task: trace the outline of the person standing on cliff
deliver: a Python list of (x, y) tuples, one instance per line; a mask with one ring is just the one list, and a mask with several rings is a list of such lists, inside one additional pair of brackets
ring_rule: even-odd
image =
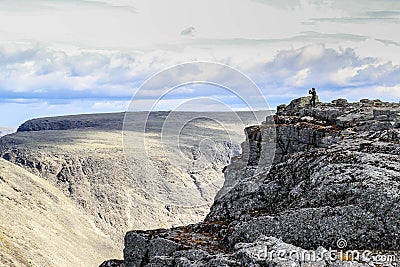
[(309, 94), (313, 95), (312, 96), (310, 100), (310, 105), (313, 107), (317, 106), (316, 105), (316, 97), (317, 95), (316, 90), (315, 88), (311, 88), (313, 89), (309, 90)]

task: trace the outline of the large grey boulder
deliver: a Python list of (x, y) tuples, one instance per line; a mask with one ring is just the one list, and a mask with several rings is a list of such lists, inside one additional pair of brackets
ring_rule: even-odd
[(124, 262), (124, 267), (149, 266), (167, 266), (171, 265), (175, 262), (171, 257), (175, 252), (181, 249), (181, 245), (180, 245), (173, 241), (166, 239), (158, 237), (152, 238), (152, 236), (144, 235), (144, 236), (134, 232), (129, 232), (125, 237)]
[(149, 243), (148, 240), (140, 235), (133, 232), (129, 232), (125, 237), (124, 260), (124, 264), (126, 267), (130, 267), (141, 266), (145, 261), (146, 260), (145, 256), (147, 255)]
[[(291, 110), (298, 110), (301, 108), (303, 108), (310, 104), (311, 96), (305, 96), (307, 97), (302, 97), (292, 100), (290, 104), (286, 107), (286, 109)], [(316, 96), (316, 102), (319, 102), (319, 98), (320, 97)]]

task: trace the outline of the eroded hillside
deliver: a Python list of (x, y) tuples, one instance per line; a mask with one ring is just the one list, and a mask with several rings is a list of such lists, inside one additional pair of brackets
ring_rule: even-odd
[(112, 258), (119, 257), (120, 253), (112, 240), (101, 231), (83, 209), (78, 207), (57, 188), (44, 179), (30, 173), (18, 166), (3, 159), (0, 160), (0, 266), (33, 266), (37, 267), (48, 266), (97, 266), (102, 262), (103, 256), (107, 255)]
[[(139, 153), (133, 147), (134, 163), (137, 171), (133, 173), (126, 163), (121, 131), (123, 115), (119, 114), (107, 114), (37, 119), (23, 124), (17, 133), (3, 137), (0, 141), (0, 153), (2, 158), (23, 167), (27, 171), (47, 180), (89, 215), (94, 224), (112, 239), (116, 247), (122, 249), (125, 232), (132, 229), (151, 229), (171, 227), (201, 221), (206, 215), (216, 193), (223, 184), (222, 168), (229, 163), (230, 157), (240, 152), (240, 143), (245, 139), (242, 124), (236, 126), (235, 118), (228, 114), (221, 116), (219, 120), (224, 126), (232, 129), (228, 138), (222, 128), (210, 121), (200, 120), (188, 125), (183, 131), (179, 151), (169, 150), (168, 157), (163, 156), (166, 152), (158, 137), (163, 124), (163, 119), (168, 113), (157, 112), (149, 119), (146, 142), (150, 150), (149, 154)], [(187, 206), (184, 198), (177, 206), (155, 198), (152, 192), (158, 188), (157, 184), (142, 185), (137, 180), (151, 178), (153, 173), (158, 173), (173, 183), (179, 183), (195, 197), (205, 201), (196, 207)], [(198, 141), (205, 138), (211, 138), (216, 141), (213, 147), (214, 155), (212, 160), (201, 158), (198, 149)], [(201, 161), (206, 167), (197, 172), (187, 169), (177, 167), (170, 161), (180, 161), (181, 153), (188, 157), (190, 162)], [(139, 142), (143, 139), (143, 129), (133, 127), (134, 131), (129, 132), (132, 141)], [(245, 118), (251, 123), (251, 114), (247, 115), (243, 113)], [(143, 119), (138, 112), (138, 120)], [(183, 121), (186, 117), (179, 117)], [(174, 201), (178, 200), (174, 194)], [(133, 124), (139, 122), (134, 120)]]

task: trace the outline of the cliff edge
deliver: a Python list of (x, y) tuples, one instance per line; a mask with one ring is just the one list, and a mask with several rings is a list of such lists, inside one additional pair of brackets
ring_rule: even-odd
[[(312, 108), (307, 104), (307, 98), (294, 99), (289, 105), (280, 105), (275, 115), (268, 117), (264, 124), (246, 128), (247, 140), (243, 145), (245, 153), (233, 159), (231, 164), (224, 170), (226, 182), (203, 223), (165, 230), (141, 231), (128, 232), (125, 237), (124, 266), (359, 266), (370, 266), (366, 258), (350, 264), (340, 257), (333, 261), (308, 259), (304, 261), (285, 257), (260, 257), (259, 251), (295, 251), (299, 254), (306, 251), (322, 254), (328, 249), (348, 249), (364, 251), (395, 251), (400, 249), (400, 203), (400, 104), (365, 99), (355, 103), (349, 103), (344, 99), (335, 100), (330, 103), (318, 103), (316, 108)], [(273, 152), (276, 156), (269, 161), (269, 156), (262, 160), (264, 155)]]

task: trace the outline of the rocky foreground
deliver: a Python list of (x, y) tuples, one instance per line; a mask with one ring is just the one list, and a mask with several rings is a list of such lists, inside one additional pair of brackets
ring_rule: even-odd
[[(343, 99), (335, 100), (330, 103), (318, 103), (316, 108), (309, 107), (307, 98), (295, 99), (288, 105), (279, 106), (276, 115), (267, 118), (264, 124), (246, 129), (247, 142), (243, 144), (243, 155), (235, 158), (225, 170), (225, 183), (205, 220), (200, 223), (177, 228), (128, 232), (125, 237), (124, 261), (121, 266), (337, 266), (394, 266), (400, 258), (396, 251), (400, 250), (400, 199), (400, 104), (365, 99), (355, 103), (349, 103)], [(371, 251), (368, 257), (361, 258), (343, 255), (338, 250), (358, 250), (362, 252)], [(326, 257), (328, 249), (337, 250), (333, 258)], [(372, 257), (381, 253), (387, 256), (383, 259)], [(294, 257), (310, 254), (322, 257)], [(270, 157), (264, 156), (275, 153), (273, 161), (269, 162)], [(112, 266), (113, 262), (105, 262), (102, 266)], [(115, 261), (115, 266), (121, 265)]]

